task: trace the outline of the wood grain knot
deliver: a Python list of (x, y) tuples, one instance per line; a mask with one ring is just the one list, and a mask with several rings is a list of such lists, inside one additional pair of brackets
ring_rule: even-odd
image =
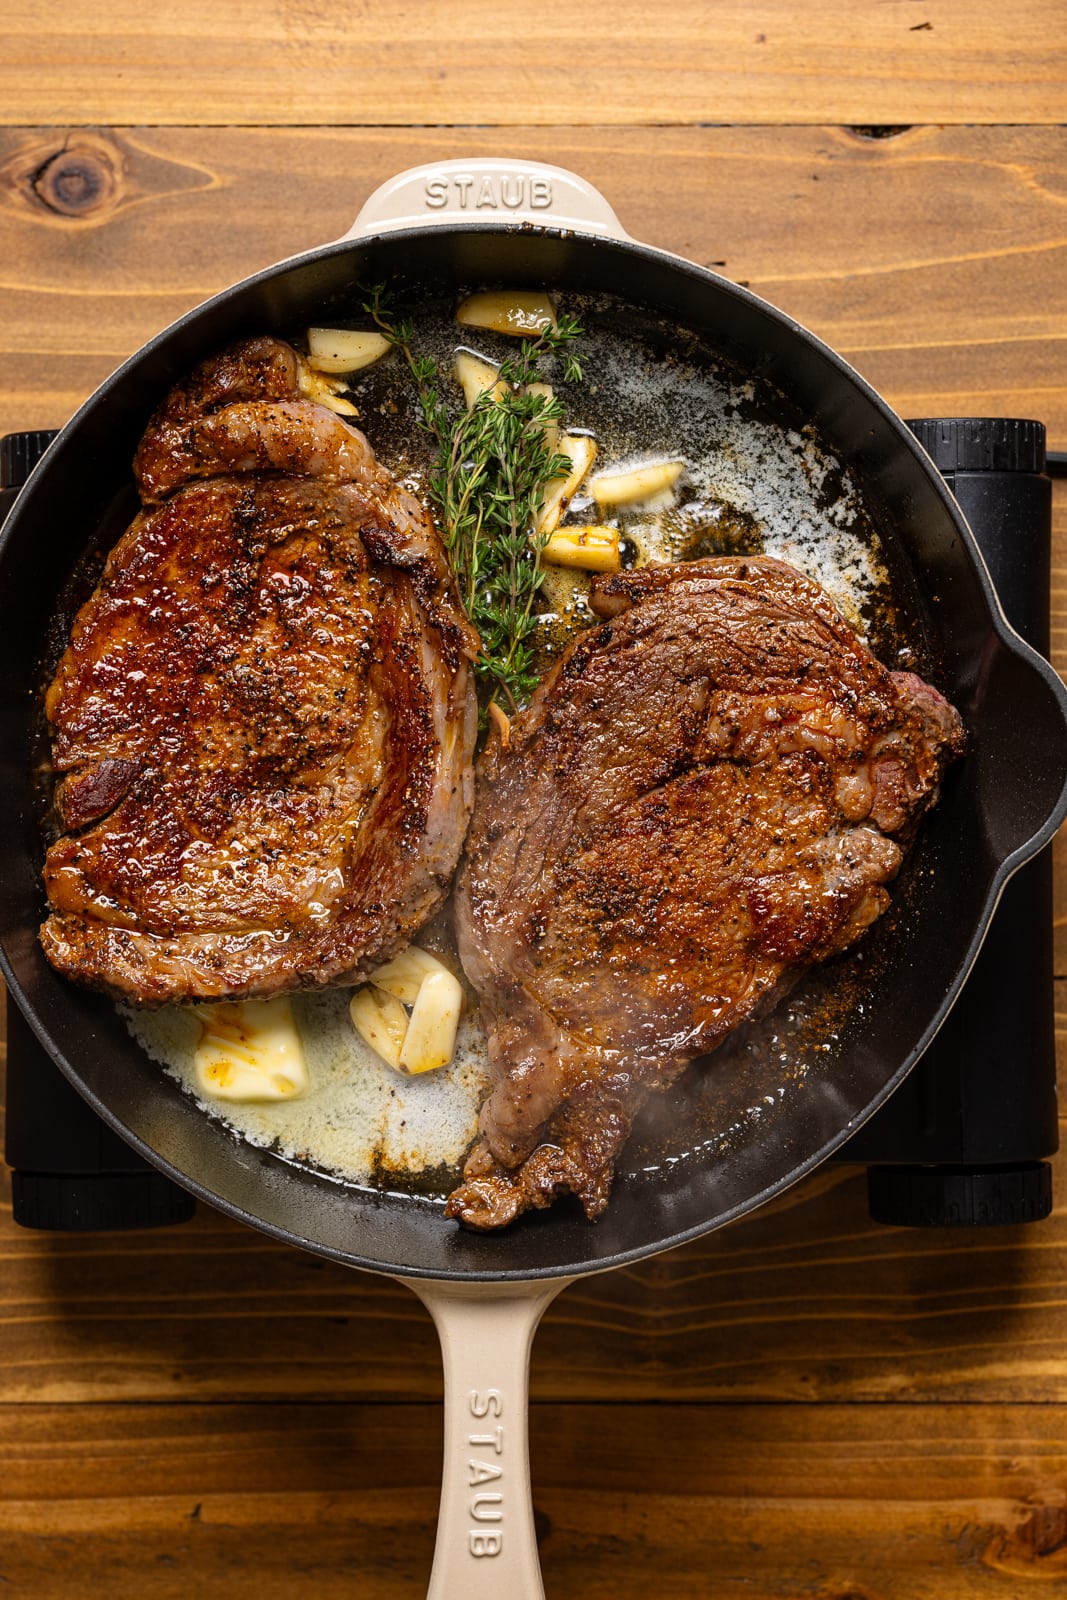
[(1047, 1495), (1024, 1502), (1019, 1506), (1019, 1520), (1015, 1527), (1000, 1532), (985, 1552), (984, 1563), (996, 1570), (1021, 1576), (1039, 1576), (1047, 1577), (1067, 1575), (1067, 1497), (1057, 1489)]
[(40, 202), (52, 213), (62, 217), (79, 219), (97, 215), (104, 210), (110, 210), (117, 202), (120, 192), (119, 172), (104, 149), (96, 147), (72, 145), (54, 154), (39, 167), (33, 177), (32, 188)]
[(900, 125), (878, 124), (876, 125), (853, 125), (847, 130), (858, 138), (869, 140), (882, 140), (894, 138), (907, 133), (911, 130), (912, 125)]

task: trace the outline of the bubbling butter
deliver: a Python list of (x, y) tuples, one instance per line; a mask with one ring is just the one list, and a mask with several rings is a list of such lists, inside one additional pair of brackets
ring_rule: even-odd
[(484, 1035), (475, 1016), (468, 1014), (460, 1022), (453, 1061), (449, 1068), (406, 1078), (393, 1070), (355, 1034), (348, 1012), (350, 990), (340, 989), (291, 997), (292, 1012), (307, 1064), (308, 1086), (302, 1098), (269, 1102), (220, 1104), (203, 1096), (198, 1079), (196, 1055), (202, 1031), (193, 1006), (172, 1006), (149, 1012), (123, 1007), (128, 1026), (142, 1047), (213, 1117), (220, 1118), (250, 1143), (364, 1186), (379, 1182), (383, 1174), (456, 1169), (475, 1136), (478, 1108), (489, 1087)]

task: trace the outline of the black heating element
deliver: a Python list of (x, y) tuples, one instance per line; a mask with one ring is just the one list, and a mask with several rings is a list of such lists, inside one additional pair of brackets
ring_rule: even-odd
[[(1047, 850), (1017, 872), (1007, 886), (968, 982), (929, 1050), (889, 1102), (839, 1151), (839, 1159), (868, 1163), (869, 1207), (875, 1220), (898, 1225), (1016, 1224), (1046, 1218), (1052, 1209), (1051, 1169), (1046, 1160), (1058, 1147), (1054, 1036), (1051, 850)], [(1051, 544), (1051, 471), (1063, 472), (1063, 457), (1046, 458), (1044, 425), (1016, 419), (922, 419), (908, 424), (945, 478), (975, 534), (1009, 623), (1036, 649), (1048, 657)]]
[[(970, 979), (932, 1046), (890, 1101), (840, 1150), (837, 1159), (867, 1164), (871, 1215), (894, 1225), (975, 1225), (1031, 1222), (1047, 1217), (1052, 1206), (1050, 1157), (1057, 1147), (1053, 990), (1051, 853), (1047, 851), (1016, 873), (1005, 891)], [(6, 1155), (12, 1174), (14, 1221), (26, 1227), (55, 1230), (133, 1228), (185, 1221), (196, 1210), (193, 1198), (147, 1164), (97, 1118), (42, 1049), (17, 1008), (8, 1001)], [(909, 424), (945, 478), (971, 525), (1010, 623), (1039, 652), (1048, 656), (1052, 473), (1063, 474), (1067, 458), (1046, 456), (1044, 425), (1017, 419), (922, 419)], [(45, 431), (0, 438), (0, 524), (55, 434)]]

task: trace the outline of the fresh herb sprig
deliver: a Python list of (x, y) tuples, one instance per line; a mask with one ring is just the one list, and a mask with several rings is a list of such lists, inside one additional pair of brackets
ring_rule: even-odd
[(537, 681), (531, 639), (538, 623), (534, 608), (541, 575), (540, 555), (548, 536), (537, 532), (536, 522), (546, 485), (571, 470), (569, 458), (553, 450), (550, 441), (563, 416), (560, 401), (529, 389), (543, 381), (542, 359), (562, 352), (565, 382), (580, 381), (582, 364), (572, 347), (582, 331), (575, 318), (561, 315), (556, 325), (522, 341), (517, 353), (500, 364), (498, 380), (503, 390), (483, 392), (469, 409), (457, 414), (448, 404), (436, 362), (413, 350), (414, 329), (410, 320), (393, 318), (384, 285), (368, 288), (365, 309), (402, 355), (415, 382), (421, 427), (435, 440), (436, 455), (429, 479), (430, 494), (439, 516), (442, 534), (467, 612), (482, 640), (477, 675), (495, 694), (501, 692), (512, 709), (529, 697)]

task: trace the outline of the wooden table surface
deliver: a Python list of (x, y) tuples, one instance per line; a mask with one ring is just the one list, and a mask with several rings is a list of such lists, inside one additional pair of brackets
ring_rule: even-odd
[[(630, 232), (741, 280), (828, 339), (905, 414), (1011, 414), (1044, 418), (1053, 446), (1067, 449), (1067, 55), (1062, 4), (1035, 0), (1024, 11), (988, 0), (674, 0), (674, 4), (395, 0), (194, 0), (163, 8), (121, 0), (0, 0), (0, 431), (57, 425), (130, 351), (206, 295), (275, 260), (341, 233), (375, 184), (416, 161), (491, 153), (544, 159), (579, 170), (605, 192)], [(1067, 1161), (1058, 1161), (1056, 1216), (1027, 1230), (905, 1232), (870, 1224), (859, 1171), (828, 1168), (751, 1218), (677, 1252), (570, 1288), (548, 1313), (533, 1354), (532, 1465), (548, 1600), (665, 1596), (885, 1600), (1067, 1593)], [(405, 1600), (423, 1593), (433, 1545), (441, 1440), (439, 1363), (429, 1319), (405, 1289), (304, 1255), (203, 1210), (193, 1224), (154, 1235), (40, 1236), (14, 1229), (7, 1204), (0, 1218), (0, 1589), (21, 1596)], [(1057, 662), (1066, 665), (1067, 497), (1057, 491), (1053, 606)]]

